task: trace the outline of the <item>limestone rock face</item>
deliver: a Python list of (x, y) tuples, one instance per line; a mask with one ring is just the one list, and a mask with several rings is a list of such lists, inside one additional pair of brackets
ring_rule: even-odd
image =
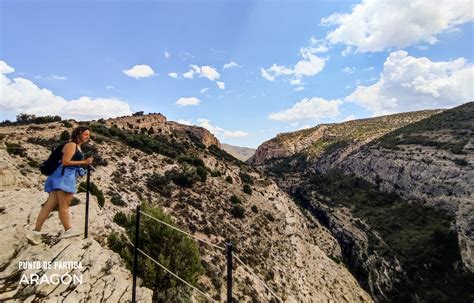
[[(359, 177), (375, 185), (382, 191), (397, 194), (409, 202), (415, 201), (453, 215), (455, 219), (453, 226), (457, 232), (459, 246), (464, 267), (473, 272), (474, 268), (474, 144), (473, 133), (474, 103), (470, 102), (451, 110), (420, 111), (352, 121), (336, 124), (318, 126), (310, 129), (280, 135), (260, 145), (254, 156), (246, 162), (260, 168), (274, 177), (280, 187), (291, 193), (295, 193), (306, 173), (323, 174), (333, 169), (337, 169), (345, 174)], [(379, 258), (378, 266), (371, 266), (370, 258), (362, 257), (366, 251), (367, 238), (364, 234), (363, 222), (358, 222), (357, 226), (333, 210), (326, 209), (319, 204), (315, 212), (337, 239), (352, 268), (368, 270), (369, 285), (363, 286), (380, 299), (384, 298), (383, 289), (390, 290), (392, 273), (399, 271), (398, 264), (385, 264), (383, 258)]]
[(460, 157), (446, 152), (424, 147), (417, 147), (423, 151), (416, 154), (405, 151), (378, 150), (365, 148), (353, 154), (342, 161), (336, 166), (345, 172), (357, 175), (374, 184), (378, 184), (381, 189), (388, 192), (394, 192), (407, 199), (416, 199), (455, 215), (459, 241), (464, 264), (472, 271), (474, 271), (474, 239), (473, 235), (474, 223), (474, 170), (469, 165), (461, 166), (455, 164), (452, 159), (463, 159), (468, 163), (474, 163), (474, 153), (469, 153)]
[(202, 127), (185, 125), (171, 121), (167, 121), (166, 117), (161, 114), (146, 114), (148, 115), (135, 116), (131, 116), (109, 119), (105, 121), (105, 124), (110, 127), (114, 125), (118, 128), (133, 132), (139, 132), (143, 130), (156, 134), (169, 135), (183, 133), (189, 133), (207, 147), (215, 145), (220, 148), (221, 146), (217, 138), (206, 129)]

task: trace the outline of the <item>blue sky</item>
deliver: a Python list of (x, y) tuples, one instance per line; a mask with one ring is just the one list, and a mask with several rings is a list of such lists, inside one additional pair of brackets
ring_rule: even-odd
[(449, 108), (474, 99), (473, 84), (473, 5), (470, 0), (440, 1), (435, 8), (426, 1), (282, 1), (69, 1), (0, 1), (0, 120), (14, 120), (17, 113), (53, 114), (87, 120), (129, 114), (137, 111), (160, 112), (170, 120), (206, 127), (223, 142), (241, 146), (255, 147), (278, 134), (320, 124), (428, 108)]

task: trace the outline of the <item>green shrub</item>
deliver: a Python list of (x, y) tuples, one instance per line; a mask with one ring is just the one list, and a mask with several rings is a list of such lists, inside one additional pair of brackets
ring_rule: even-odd
[(212, 170), (214, 171), (211, 171), (211, 177), (220, 177), (221, 175), (220, 171), (216, 170)]
[(201, 180), (201, 177), (197, 174), (195, 169), (186, 169), (182, 171), (179, 171), (175, 169), (166, 172), (166, 177), (170, 179), (177, 185), (182, 187), (191, 188), (196, 182)]
[(123, 227), (127, 227), (129, 224), (127, 216), (122, 212), (117, 212), (114, 216), (113, 221), (117, 224)]
[(73, 126), (69, 121), (65, 120), (61, 121), (61, 122), (63, 125), (64, 126), (67, 128), (72, 128)]
[(250, 186), (251, 185), (245, 184), (244, 184), (243, 188), (243, 192), (249, 195), (252, 195), (252, 190)]
[(153, 174), (146, 180), (146, 185), (149, 189), (153, 191), (157, 191), (162, 195), (165, 197), (171, 197), (172, 188), (171, 188), (170, 184), (169, 184), (171, 180), (169, 175)]
[[(140, 235), (139, 248), (151, 257), (192, 285), (197, 286), (199, 277), (204, 273), (204, 269), (201, 264), (198, 246), (195, 242), (185, 235), (177, 231), (159, 223), (154, 220), (142, 215), (140, 223)], [(152, 261), (146, 257), (140, 255), (138, 267), (138, 275), (143, 281), (143, 285), (153, 290), (155, 297), (160, 297), (160, 302), (189, 302), (191, 295), (191, 291), (179, 281), (173, 278)], [(130, 270), (133, 268), (133, 247), (129, 245), (124, 236), (113, 233), (108, 237), (108, 244), (111, 249), (119, 254), (124, 260)], [(171, 225), (174, 225), (170, 216), (164, 213), (162, 209), (150, 206), (145, 202), (140, 210), (154, 217)], [(125, 229), (129, 239), (134, 243), (135, 231), (135, 215), (128, 216)]]
[(123, 141), (128, 145), (149, 154), (158, 153), (169, 157), (174, 158), (181, 154), (185, 151), (184, 145), (174, 140), (169, 141), (167, 137), (162, 135), (157, 135), (152, 137), (147, 134), (136, 134), (124, 131), (114, 126), (110, 128), (100, 124), (93, 124), (91, 127), (92, 131), (107, 137), (117, 138)]
[(118, 195), (115, 195), (111, 197), (111, 202), (113, 205), (120, 206), (125, 206), (126, 204), (124, 200)]
[(238, 164), (242, 164), (242, 162), (228, 153), (221, 149), (215, 145), (212, 145), (208, 147), (208, 151), (212, 154), (218, 159), (220, 160), (224, 160)]
[(203, 166), (197, 166), (196, 168), (196, 172), (199, 177), (201, 182), (205, 182), (207, 179), (207, 169)]
[(202, 142), (200, 138), (196, 136), (193, 132), (189, 131), (186, 131), (186, 133), (189, 138), (194, 144), (194, 145), (200, 149), (205, 149), (206, 147)]
[(231, 184), (233, 183), (233, 180), (231, 176), (227, 176), (225, 179), (225, 181)]
[(0, 141), (4, 139), (5, 137), (6, 139), (6, 134), (0, 134)]
[[(104, 206), (105, 202), (105, 198), (102, 191), (98, 189), (98, 187), (92, 182), (90, 182), (90, 194), (94, 195), (97, 198), (99, 206), (102, 207)], [(87, 187), (87, 185), (86, 181), (84, 181), (80, 183), (79, 187), (78, 192), (85, 192)]]
[(240, 198), (235, 195), (232, 195), (230, 199), (230, 202), (233, 204), (241, 204), (242, 202)]
[(37, 116), (33, 114), (32, 114), (21, 113), (16, 116), (16, 122), (19, 124), (27, 124), (31, 123), (38, 124), (43, 124), (53, 122), (58, 122), (62, 120), (60, 116)]
[(33, 168), (37, 168), (40, 166), (40, 162), (39, 164), (36, 160), (29, 158), (28, 159), (28, 165)]
[(181, 155), (177, 158), (178, 162), (183, 163), (185, 162), (190, 164), (194, 166), (200, 166), (205, 167), (203, 160), (195, 156), (191, 155)]
[(239, 172), (239, 176), (241, 180), (242, 183), (254, 184), (253, 179), (249, 174), (241, 172)]
[(469, 164), (467, 160), (465, 159), (456, 159), (452, 160), (454, 163), (460, 166), (467, 166)]
[(27, 156), (26, 151), (26, 149), (21, 146), (22, 145), (16, 143), (12, 143), (6, 142), (7, 152), (11, 155), (17, 155), (22, 157), (26, 157)]
[(257, 213), (258, 213), (258, 209), (256, 205), (252, 205), (251, 208), (252, 212)]
[(60, 137), (60, 141), (65, 142), (69, 141), (70, 139), (70, 133), (66, 130), (65, 130), (61, 133)]
[(231, 209), (231, 214), (236, 218), (241, 218), (241, 219), (245, 217), (245, 210), (243, 206), (239, 204), (235, 204)]

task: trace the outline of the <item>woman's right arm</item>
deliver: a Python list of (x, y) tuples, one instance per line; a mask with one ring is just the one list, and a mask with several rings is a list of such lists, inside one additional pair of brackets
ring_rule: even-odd
[(72, 142), (69, 142), (64, 146), (62, 159), (61, 161), (63, 166), (69, 166), (86, 165), (90, 164), (92, 162), (92, 158), (90, 158), (80, 161), (73, 161), (71, 160), (73, 157), (75, 153), (76, 149), (76, 144)]

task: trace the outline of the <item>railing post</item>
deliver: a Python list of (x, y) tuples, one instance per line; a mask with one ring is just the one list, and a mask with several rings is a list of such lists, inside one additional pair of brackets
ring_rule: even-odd
[(140, 205), (137, 205), (136, 210), (136, 216), (135, 220), (136, 222), (135, 231), (134, 252), (133, 274), (132, 295), (132, 303), (136, 303), (136, 280), (137, 276), (138, 258), (138, 250), (139, 236), (140, 216)]
[(232, 252), (232, 244), (230, 240), (229, 241), (226, 245), (226, 249), (227, 269), (227, 303), (231, 303), (232, 301)]
[(89, 212), (90, 184), (90, 165), (88, 165), (87, 168), (86, 187), (86, 203), (85, 218), (85, 222), (84, 239), (87, 239), (88, 235), (88, 228)]

